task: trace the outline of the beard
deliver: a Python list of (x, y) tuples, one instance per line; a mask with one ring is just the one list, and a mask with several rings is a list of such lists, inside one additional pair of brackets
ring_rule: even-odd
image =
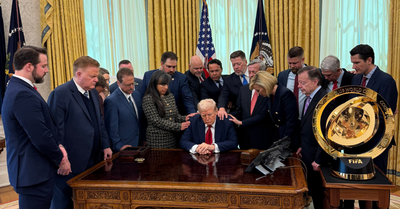
[(45, 73), (44, 72), (43, 76), (39, 76), (37, 73), (36, 68), (34, 68), (34, 70), (32, 72), (32, 76), (36, 84), (37, 83), (43, 83), (44, 81), (44, 76), (47, 74)]

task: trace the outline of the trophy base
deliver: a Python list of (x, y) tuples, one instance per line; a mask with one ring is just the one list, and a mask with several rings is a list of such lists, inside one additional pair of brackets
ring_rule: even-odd
[(336, 177), (349, 180), (367, 180), (372, 179), (375, 175), (375, 170), (372, 158), (368, 157), (361, 157), (357, 158), (351, 157), (338, 157), (332, 164), (331, 170), (331, 174)]

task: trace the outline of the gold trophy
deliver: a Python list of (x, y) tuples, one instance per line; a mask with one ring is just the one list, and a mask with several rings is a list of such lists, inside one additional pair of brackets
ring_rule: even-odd
[[(336, 89), (330, 92), (321, 99), (317, 105), (313, 117), (313, 132), (319, 144), (325, 152), (334, 158), (334, 161), (331, 168), (331, 174), (344, 179), (355, 180), (367, 180), (375, 177), (375, 170), (372, 158), (373, 159), (378, 156), (389, 146), (394, 134), (394, 115), (389, 105), (381, 95), (371, 89), (358, 86), (347, 86)], [(332, 104), (337, 100), (344, 95), (356, 95), (335, 108), (323, 122), (322, 114), (326, 115), (327, 107), (336, 106)], [(384, 130), (383, 136), (377, 136), (377, 130)], [(323, 133), (321, 125), (325, 125), (325, 133)], [(370, 140), (375, 137), (380, 137), (380, 140)]]

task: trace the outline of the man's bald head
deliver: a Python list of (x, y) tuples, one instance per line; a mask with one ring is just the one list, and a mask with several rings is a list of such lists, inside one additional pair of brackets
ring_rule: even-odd
[(195, 55), (191, 57), (189, 67), (190, 72), (197, 77), (200, 77), (202, 75), (203, 69), (203, 63), (201, 59), (196, 55)]

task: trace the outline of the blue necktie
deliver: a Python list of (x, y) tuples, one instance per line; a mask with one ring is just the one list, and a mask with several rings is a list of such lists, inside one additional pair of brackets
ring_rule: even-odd
[(243, 85), (247, 85), (248, 83), (248, 81), (246, 79), (244, 74), (242, 75), (243, 79)]
[(88, 91), (85, 91), (84, 94), (84, 96), (88, 98), (89, 100), (89, 95)]
[(134, 111), (136, 117), (138, 118), (137, 113), (132, 100), (131, 96), (128, 97), (129, 102), (131, 105)]

